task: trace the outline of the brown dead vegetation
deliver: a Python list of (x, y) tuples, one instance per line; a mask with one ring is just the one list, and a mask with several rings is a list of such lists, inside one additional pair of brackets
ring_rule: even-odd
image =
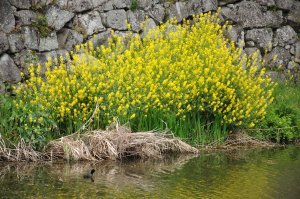
[(259, 140), (255, 138), (250, 136), (245, 132), (236, 132), (228, 135), (228, 136), (224, 142), (218, 141), (216, 141), (207, 145), (198, 147), (202, 150), (208, 151), (213, 150), (232, 150), (250, 148), (268, 148), (278, 146), (278, 144), (266, 141)]
[[(183, 142), (179, 139), (174, 137), (169, 131), (159, 131), (139, 132), (133, 133), (128, 127), (116, 125), (112, 128), (104, 130), (87, 131), (83, 133), (77, 133), (49, 142), (44, 151), (40, 152), (36, 151), (22, 140), (18, 145), (12, 148), (8, 148), (5, 144), (4, 140), (0, 138), (0, 161), (31, 161), (35, 162), (40, 161), (66, 160), (70, 161), (86, 160), (97, 161), (106, 159), (115, 160), (119, 160), (127, 158), (143, 159), (147, 159), (151, 158), (158, 159), (170, 154), (198, 154), (199, 150)], [(238, 132), (229, 135), (225, 141), (217, 141), (204, 146), (199, 146), (200, 150), (207, 152), (217, 150), (232, 150), (250, 148), (257, 148), (262, 147), (267, 148), (277, 146), (277, 144), (258, 140), (242, 132)]]
[(197, 149), (183, 142), (171, 134), (163, 132), (156, 132), (152, 131), (148, 132), (139, 132), (133, 133), (125, 126), (119, 126), (117, 125), (115, 129), (102, 131), (102, 130), (93, 131), (82, 134), (76, 134), (60, 138), (59, 140), (51, 141), (48, 145), (47, 151), (50, 156), (55, 158), (71, 160), (95, 160), (110, 159), (114, 160), (133, 157), (134, 158), (140, 158), (144, 159), (151, 158), (161, 158), (164, 154), (183, 153), (198, 153)]
[(4, 140), (0, 137), (0, 161), (4, 161), (2, 160), (9, 161), (32, 161), (34, 162), (48, 159), (48, 158), (47, 154), (40, 152), (34, 150), (30, 144), (26, 144), (24, 140), (22, 138), (21, 141), (15, 146), (11, 147), (7, 147)]
[(69, 160), (75, 161), (82, 160), (90, 160), (94, 161), (106, 159), (117, 160), (127, 158), (139, 158), (143, 159), (152, 158), (161, 158), (167, 154), (183, 154), (188, 153), (197, 154), (199, 150), (183, 142), (166, 131), (153, 131), (132, 133), (128, 127), (124, 126), (119, 126), (118, 123), (115, 127), (105, 130), (99, 130), (82, 133), (77, 133), (52, 141), (48, 144), (43, 152), (37, 152), (29, 145), (22, 141), (16, 146), (13, 149), (6, 147), (4, 140), (0, 139), (0, 160), (11, 161), (38, 161)]

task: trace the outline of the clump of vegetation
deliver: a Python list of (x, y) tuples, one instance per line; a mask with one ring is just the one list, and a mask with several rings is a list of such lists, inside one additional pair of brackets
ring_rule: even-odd
[(56, 122), (47, 116), (47, 114), (39, 109), (40, 108), (30, 103), (30, 101), (20, 105), (15, 102), (15, 97), (6, 94), (0, 96), (0, 139), (1, 137), (7, 142), (9, 147), (16, 144), (22, 140), (26, 143), (30, 143), (37, 148), (43, 147), (48, 141), (54, 137), (59, 136), (54, 134), (56, 129)]
[(258, 71), (257, 62), (241, 58), (241, 50), (237, 48), (222, 35), (226, 26), (219, 26), (217, 15), (209, 13), (194, 17), (194, 25), (191, 26), (189, 21), (184, 20), (182, 24), (178, 24), (176, 20), (171, 20), (152, 30), (142, 39), (138, 35), (128, 34), (126, 39), (114, 35), (109, 39), (108, 46), (99, 46), (94, 49), (93, 45), (89, 43), (77, 47), (75, 52), (66, 55), (68, 63), (63, 60), (50, 60), (46, 65), (47, 70), (44, 76), (40, 76), (41, 66), (32, 65), (29, 69), (30, 79), (16, 90), (17, 96), (13, 106), (17, 114), (12, 117), (20, 130), (16, 131), (21, 137), (26, 136), (33, 140), (44, 138), (48, 140), (72, 133), (82, 126), (86, 127), (88, 119), (90, 128), (103, 128), (118, 119), (122, 123), (129, 122), (131, 127), (134, 131), (144, 131), (159, 128), (168, 128), (178, 136), (196, 144), (204, 144), (211, 141), (223, 139), (228, 129), (237, 127), (242, 128), (252, 127), (265, 117), (267, 107), (272, 101), (273, 84), (269, 78), (264, 78), (264, 70)]
[(88, 132), (80, 136), (76, 134), (58, 139), (50, 142), (47, 147), (48, 154), (53, 154), (53, 157), (60, 159), (75, 160), (88, 160), (111, 159), (115, 160), (119, 159), (134, 158), (142, 159), (153, 158), (160, 158), (168, 154), (190, 154), (192, 153), (197, 154), (198, 150), (176, 138), (167, 132), (141, 132), (131, 133), (130, 129), (124, 126), (119, 126), (117, 123), (116, 128), (104, 131), (98, 131)]
[(0, 160), (15, 161), (21, 161), (25, 160), (30, 161), (51, 160), (55, 159), (76, 160), (99, 160), (108, 159), (117, 160), (129, 158), (133, 158), (146, 159), (150, 158), (154, 159), (163, 157), (163, 155), (174, 154), (197, 154), (198, 150), (176, 138), (169, 132), (163, 131), (159, 132), (157, 131), (134, 133), (126, 126), (121, 126), (117, 123), (108, 130), (102, 130), (87, 132), (81, 135), (79, 134), (68, 135), (59, 139), (50, 141), (43, 152), (38, 152), (30, 145), (22, 140), (17, 145), (12, 147), (6, 146), (5, 142), (0, 136)]
[[(18, 122), (14, 122), (14, 115), (12, 114), (14, 106), (13, 105), (13, 99), (7, 94), (1, 94), (0, 97), (0, 131), (2, 136), (6, 136), (6, 138), (10, 140), (15, 136), (17, 136), (13, 134), (16, 133), (17, 123)], [(4, 135), (2, 134), (5, 133)]]
[(133, 11), (137, 10), (138, 6), (138, 0), (131, 0), (130, 10)]
[(41, 36), (42, 37), (47, 37), (52, 30), (48, 25), (47, 18), (45, 15), (38, 15), (38, 16), (34, 22), (33, 20), (32, 26), (37, 29)]
[(267, 113), (265, 119), (263, 120), (256, 126), (259, 128), (252, 131), (252, 135), (265, 140), (272, 140), (277, 142), (286, 143), (295, 140), (300, 139), (300, 85), (298, 85), (279, 83), (274, 92), (274, 102), (266, 109)]

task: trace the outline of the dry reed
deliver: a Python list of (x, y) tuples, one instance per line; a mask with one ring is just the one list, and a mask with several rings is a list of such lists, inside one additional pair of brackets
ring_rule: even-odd
[(197, 149), (187, 144), (170, 134), (163, 132), (157, 132), (153, 131), (147, 132), (139, 132), (133, 133), (125, 126), (116, 125), (116, 129), (99, 130), (87, 132), (83, 134), (75, 134), (52, 141), (48, 144), (47, 151), (48, 155), (55, 158), (70, 160), (96, 160), (109, 159), (116, 160), (130, 157), (146, 159), (149, 158), (161, 158), (164, 154), (177, 153), (198, 153)]
[(220, 141), (218, 140), (209, 144), (204, 146), (200, 146), (199, 148), (203, 150), (216, 150), (214, 149), (223, 150), (232, 150), (244, 148), (267, 148), (277, 146), (279, 145), (271, 142), (259, 140), (255, 138), (248, 135), (247, 133), (243, 132), (236, 132), (234, 133), (229, 134), (225, 141)]
[(26, 144), (24, 140), (22, 138), (21, 140), (18, 144), (13, 146), (14, 147), (7, 147), (4, 140), (0, 136), (0, 162), (1, 160), (10, 161), (31, 161), (36, 162), (36, 161), (48, 159), (48, 158), (47, 154), (40, 152), (34, 150), (30, 144)]
[[(96, 161), (105, 159), (116, 160), (127, 158), (138, 158), (143, 159), (154, 158), (158, 159), (168, 154), (197, 154), (199, 150), (183, 142), (179, 139), (175, 137), (167, 131), (158, 131), (140, 132), (132, 133), (128, 127), (115, 124), (114, 126), (110, 126), (105, 130), (86, 131), (83, 133), (78, 132), (52, 141), (48, 144), (43, 152), (35, 151), (30, 145), (25, 143), (23, 140), (17, 145), (12, 148), (7, 147), (3, 139), (0, 136), (0, 161), (31, 161), (35, 162), (40, 161), (67, 160), (89, 160)], [(272, 147), (277, 146), (276, 144), (259, 140), (252, 137), (243, 132), (239, 132), (230, 134), (225, 141), (216, 141), (210, 144), (198, 147), (202, 150), (208, 151), (213, 150), (230, 150), (251, 147)]]

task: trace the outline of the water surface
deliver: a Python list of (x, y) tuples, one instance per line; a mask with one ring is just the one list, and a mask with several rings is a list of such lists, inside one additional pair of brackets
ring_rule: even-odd
[[(273, 198), (300, 199), (300, 147), (291, 146), (286, 148), (261, 149), (226, 152), (221, 152), (210, 154), (202, 154), (197, 157), (184, 156), (167, 158), (163, 160), (158, 160), (118, 162), (83, 163), (69, 164), (65, 163), (57, 164), (35, 164), (24, 163), (14, 164), (0, 163), (0, 198), (164, 198), (250, 198)], [(83, 178), (84, 173), (92, 168), (96, 169), (94, 181)]]

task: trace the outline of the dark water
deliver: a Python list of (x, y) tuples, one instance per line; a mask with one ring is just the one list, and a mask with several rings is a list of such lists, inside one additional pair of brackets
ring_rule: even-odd
[[(292, 146), (284, 148), (236, 151), (229, 153), (202, 154), (198, 157), (180, 156), (182, 157), (164, 159), (163, 161), (142, 161), (116, 163), (112, 162), (91, 163), (61, 164), (0, 164), (0, 198), (164, 198), (250, 198), (257, 199), (261, 198), (296, 199), (300, 199), (300, 147)], [(83, 179), (84, 173), (92, 167), (96, 169), (94, 182), (88, 179)]]

